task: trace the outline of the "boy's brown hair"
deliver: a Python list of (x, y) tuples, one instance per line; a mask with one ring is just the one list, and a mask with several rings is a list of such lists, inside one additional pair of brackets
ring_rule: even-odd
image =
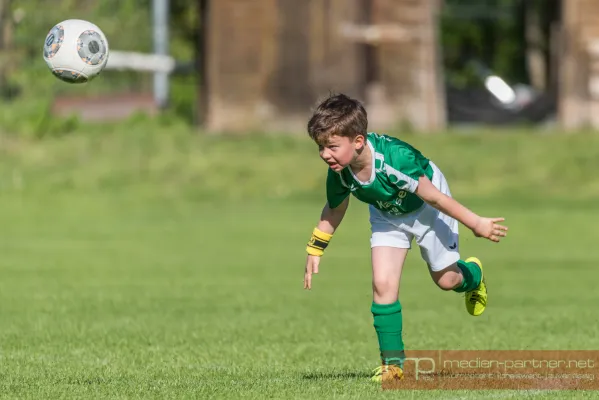
[(308, 123), (308, 134), (316, 143), (323, 146), (327, 144), (330, 136), (334, 135), (347, 137), (353, 140), (356, 136), (361, 135), (366, 136), (368, 123), (367, 117), (367, 113), (362, 103), (343, 94), (333, 94), (318, 105)]

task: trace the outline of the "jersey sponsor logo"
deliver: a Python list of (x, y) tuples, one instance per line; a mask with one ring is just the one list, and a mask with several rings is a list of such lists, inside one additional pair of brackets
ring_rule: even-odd
[(379, 201), (376, 202), (379, 209), (380, 209), (393, 214), (399, 214), (402, 212), (399, 208), (408, 194), (408, 192), (404, 190), (400, 190), (398, 193), (397, 198), (391, 202)]
[(392, 202), (377, 201), (377, 204), (378, 208), (384, 211), (394, 214), (399, 214), (402, 212), (401, 211), (398, 207), (402, 206), (402, 199), (399, 199), (399, 198)]

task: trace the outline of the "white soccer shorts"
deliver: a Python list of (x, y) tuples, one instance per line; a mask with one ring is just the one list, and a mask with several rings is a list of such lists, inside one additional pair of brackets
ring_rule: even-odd
[[(451, 265), (460, 259), (459, 248), (458, 221), (448, 216), (425, 203), (419, 210), (403, 216), (397, 216), (377, 210), (374, 206), (369, 206), (372, 233), (371, 240), (371, 247), (377, 247), (384, 246), (410, 249), (414, 238), (420, 249), (421, 255), (431, 271), (439, 271)], [(446, 179), (438, 167), (430, 162), (434, 172), (432, 182), (441, 192), (451, 197), (451, 194)]]

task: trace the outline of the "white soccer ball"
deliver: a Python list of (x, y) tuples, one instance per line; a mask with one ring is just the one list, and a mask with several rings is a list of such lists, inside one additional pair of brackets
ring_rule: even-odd
[(109, 55), (109, 48), (107, 39), (99, 27), (89, 21), (74, 19), (70, 19), (59, 23), (52, 28), (48, 34), (44, 43), (43, 56), (49, 68), (56, 77), (63, 81), (71, 83), (82, 83), (87, 82), (99, 75), (106, 65)]

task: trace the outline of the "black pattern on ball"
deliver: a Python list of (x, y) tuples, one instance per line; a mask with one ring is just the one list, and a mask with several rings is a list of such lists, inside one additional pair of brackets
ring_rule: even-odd
[(77, 41), (77, 47), (80, 58), (88, 65), (97, 65), (101, 63), (106, 59), (107, 47), (101, 35), (95, 31), (91, 30), (87, 30), (80, 35)]
[(48, 34), (45, 41), (44, 45), (43, 54), (46, 59), (50, 59), (54, 57), (61, 47), (64, 40), (64, 28), (60, 25), (55, 25)]
[(98, 53), (100, 49), (100, 46), (98, 42), (94, 40), (89, 43), (88, 46), (89, 51), (94, 54)]
[(88, 78), (83, 75), (79, 73), (74, 71), (58, 70), (53, 70), (52, 72), (56, 77), (65, 82), (70, 83), (84, 83), (88, 81)]

